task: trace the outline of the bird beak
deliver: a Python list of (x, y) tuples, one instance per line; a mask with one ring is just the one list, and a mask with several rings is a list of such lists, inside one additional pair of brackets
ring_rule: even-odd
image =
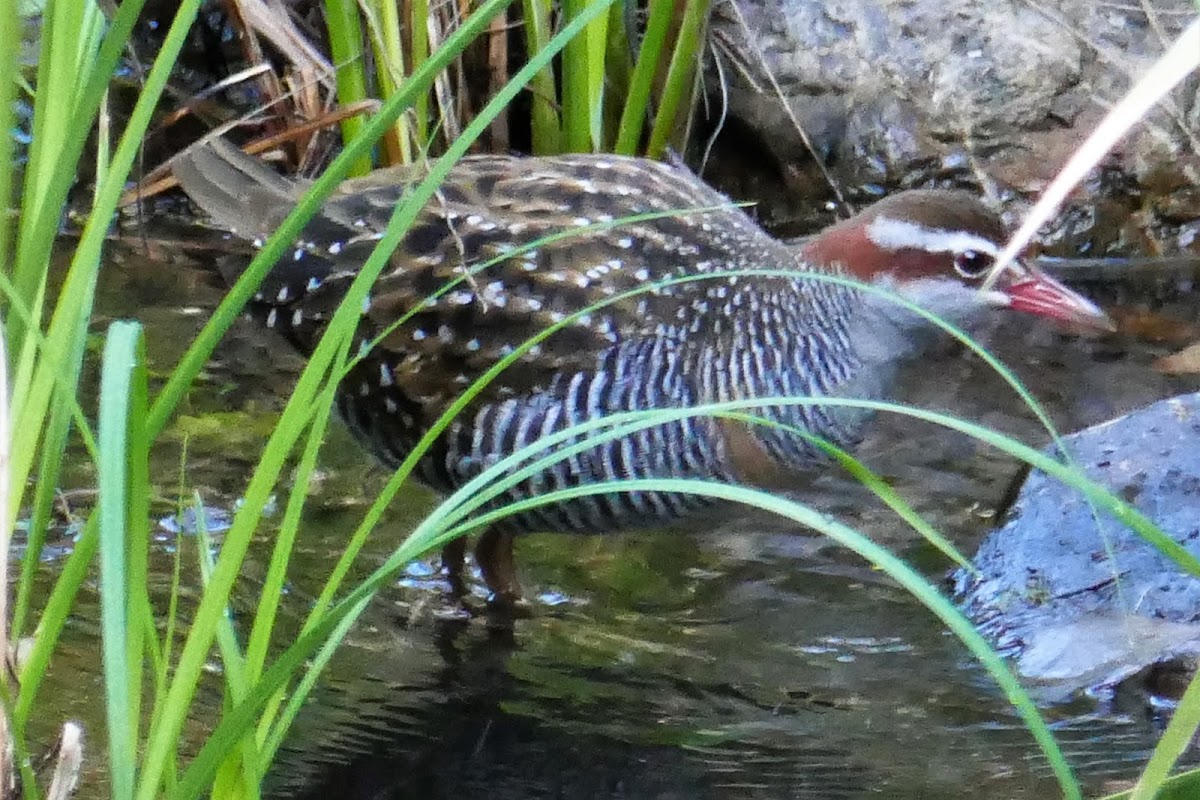
[(1113, 332), (1118, 328), (1111, 318), (1095, 304), (1048, 275), (1027, 267), (1022, 276), (1006, 286), (999, 286), (995, 289), (1008, 297), (1008, 308), (1056, 320), (1069, 325), (1096, 331)]

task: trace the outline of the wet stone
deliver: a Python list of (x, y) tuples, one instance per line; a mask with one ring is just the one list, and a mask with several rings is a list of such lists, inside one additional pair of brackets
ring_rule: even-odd
[[(1054, 681), (1079, 689), (1117, 681), (1147, 665), (1196, 651), (1200, 636), (1200, 580), (1188, 574), (1130, 528), (1091, 506), (1078, 491), (1034, 470), (1023, 485), (1004, 525), (990, 535), (975, 556), (976, 576), (961, 569), (955, 576), (955, 589), (963, 609), (1002, 653), (1017, 657), (1017, 667), (1027, 678)], [(1200, 392), (1161, 401), (1064, 438), (1071, 457), (1089, 477), (1134, 506), (1195, 557), (1200, 557)], [(1095, 637), (1096, 621), (1115, 634), (1106, 646)]]

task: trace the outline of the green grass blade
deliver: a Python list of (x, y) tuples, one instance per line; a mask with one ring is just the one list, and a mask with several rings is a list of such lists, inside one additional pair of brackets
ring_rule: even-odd
[[(97, 189), (95, 206), (80, 238), (46, 336), (46, 347), (42, 349), (24, 404), (18, 411), (17, 427), (14, 433), (14, 477), (28, 475), (36, 454), (40, 430), (53, 392), (64, 383), (72, 387), (76, 384), (86, 342), (87, 330), (102, 249), (116, 204), (150, 118), (179, 50), (186, 39), (188, 12), (194, 13), (199, 0), (185, 0), (180, 7), (179, 15), (167, 33), (157, 61), (147, 77), (145, 87), (130, 115), (123, 137), (105, 178)], [(14, 496), (21, 497), (24, 484), (14, 487)]]
[(95, 556), (99, 545), (99, 515), (92, 514), (86, 523), (51, 592), (40, 619), (34, 645), (19, 673), (20, 692), (13, 710), (14, 731), (22, 732), (29, 721), (34, 701), (63, 627), (73, 608), (76, 594), (87, 578), (91, 563)]
[[(575, 498), (616, 492), (674, 492), (707, 497), (765, 510), (819, 532), (855, 552), (888, 575), (937, 616), (967, 647), (971, 654), (987, 668), (1041, 748), (1065, 796), (1074, 800), (1082, 797), (1082, 793), (1052, 733), (1031, 699), (1003, 661), (952, 603), (941, 595), (936, 588), (898, 557), (866, 536), (814, 509), (773, 494), (730, 484), (679, 479), (613, 481), (557, 491), (511, 504), (500, 510), (482, 515), (472, 523), (483, 525), (526, 510)], [(423, 525), (410, 539), (422, 532)]]
[[(147, 746), (138, 797), (148, 800), (155, 795), (173, 742), (178, 738), (208, 649), (214, 635), (219, 611), (226, 603), (269, 492), (276, 481), (286, 457), (301, 431), (296, 418), (309, 416), (314, 398), (331, 363), (342, 363), (360, 312), (362, 300), (408, 225), (436, 189), (436, 183), (453, 162), (444, 158), (435, 166), (429, 179), (398, 207), (380, 244), (368, 259), (330, 322), (329, 331), (312, 356), (245, 493), (246, 500), (227, 535), (210, 583), (180, 655), (179, 663), (165, 702), (166, 708)], [(350, 143), (270, 239), (250, 270), (258, 269), (258, 275), (243, 276), (221, 308), (237, 311), (287, 244), (344, 173), (344, 168), (387, 129), (420, 86), (418, 76), (424, 76), (425, 84), (470, 40), (479, 34), (507, 4), (497, 1), (483, 4), (410, 79), (410, 86), (403, 88), (365, 128), (363, 136)], [(212, 342), (193, 346), (151, 412), (148, 429), (157, 431), (178, 398), (168, 394), (171, 387), (180, 394), (199, 366), (186, 362), (206, 354)], [(469, 144), (465, 140), (454, 154), (454, 159)], [(206, 330), (210, 335), (214, 329), (211, 323)]]
[[(240, 762), (231, 753), (219, 771), (213, 789), (213, 797), (236, 797), (259, 798), (258, 788), (266, 765), (262, 763), (254, 737), (243, 737)], [(216, 641), (223, 668), (222, 672), (226, 688), (226, 702), (234, 704), (241, 702), (247, 694), (245, 661), (233, 626), (231, 609), (224, 608), (217, 626)], [(213, 552), (216, 548), (207, 528), (205, 511), (201, 502), (194, 504), (196, 527), (198, 564), (203, 587), (208, 587), (214, 568)]]
[[(423, 453), (455, 415), (463, 409), (477, 387), (472, 386), (459, 398), (431, 428), (397, 470), (377, 501), (360, 524), (314, 605), (309, 621), (313, 620), (326, 608), (336, 594), (341, 582), (370, 531), (382, 516), (383, 508), (399, 488)], [(490, 121), (491, 117), (512, 100), (526, 82), (549, 62), (557, 52), (581, 30), (593, 16), (606, 10), (612, 0), (601, 0), (590, 4), (584, 14), (575, 18), (546, 45), (536, 58), (530, 60), (489, 103), (464, 131), (463, 135), (455, 145), (461, 144), (463, 149), (457, 151), (453, 146), (435, 166), (429, 178), (440, 180), (449, 170), (447, 159), (465, 151), (466, 143), (478, 136)], [(411, 196), (423, 201), (430, 195), (424, 195), (425, 182)], [(372, 255), (371, 260), (382, 250), (389, 253), (382, 245), (389, 240), (386, 235), (381, 245)], [(363, 269), (381, 268), (382, 262), (377, 267), (369, 260)], [(504, 366), (497, 365), (490, 374), (497, 374)], [(512, 361), (506, 360), (501, 363), (506, 366)], [(347, 298), (353, 304), (354, 298)]]
[(489, 0), (479, 6), (453, 35), (413, 72), (395, 95), (383, 104), (378, 114), (367, 122), (361, 135), (347, 144), (343, 151), (313, 183), (305, 197), (279, 226), (236, 284), (229, 292), (178, 364), (152, 406), (147, 424), (151, 437), (157, 436), (222, 337), (239, 314), (273, 264), (277, 262), (329, 194), (347, 176), (350, 165), (368, 153), (375, 143), (414, 99), (428, 91), (435, 77), (453, 61), (467, 44), (482, 33), (495, 15), (501, 12), (512, 0)]
[[(553, 65), (547, 62), (530, 81), (531, 103), (530, 109), (533, 153), (540, 155), (551, 155), (563, 152), (562, 124), (556, 103), (557, 92)], [(545, 50), (551, 37), (552, 0), (523, 0), (523, 19), (526, 49), (532, 59)]]
[(1150, 800), (1159, 796), (1169, 776), (1170, 771), (1180, 758), (1192, 745), (1195, 734), (1200, 725), (1200, 675), (1194, 675), (1173, 713), (1172, 717), (1130, 795), (1130, 800)]
[[(49, 99), (51, 94), (70, 93), (86, 78), (86, 85), (75, 93), (71, 112), (65, 120), (57, 120), (65, 132), (58, 150), (48, 148), (50, 140), (37, 137), (36, 125), (25, 175), (25, 186), (18, 236), (11, 274), (19, 295), (31, 309), (34, 324), (18, 321), (25, 331), (37, 329), (41, 315), (41, 284), (69, 190), (75, 181), (78, 163), (94, 124), (99, 107), (145, 0), (130, 0), (121, 3), (109, 26), (94, 63), (60, 66), (56, 73), (65, 77), (66, 85), (40, 84), (35, 104), (35, 118), (39, 105)], [(67, 39), (75, 38), (81, 29), (68, 22), (61, 24)], [(25, 353), (27, 342), (10, 340), (11, 351)], [(30, 170), (46, 176), (30, 185)], [(56, 113), (61, 114), (66, 104), (55, 101)], [(49, 27), (43, 30), (43, 41), (52, 35)], [(65, 7), (73, 4), (59, 0), (54, 7)], [(12, 320), (6, 320), (12, 334)]]
[[(15, 194), (13, 187), (15, 173), (14, 166), (15, 136), (9, 133), (16, 130), (15, 105), (20, 74), (18, 56), (21, 45), (21, 22), (14, 2), (0, 3), (0, 130), (7, 133), (0, 137), (0, 199), (0, 213), (7, 217), (10, 200)], [(0, 225), (0, 265), (10, 265), (14, 244), (11, 225), (6, 222)]]
[(346, 600), (340, 603), (307, 632), (301, 634), (294, 643), (285, 649), (253, 687), (245, 700), (227, 711), (199, 752), (186, 769), (176, 790), (172, 795), (173, 800), (193, 800), (203, 794), (214, 776), (224, 754), (230, 751), (253, 725), (255, 717), (268, 701), (287, 684), (308, 658), (345, 625), (351, 625), (367, 606), (374, 593), (382, 584), (382, 579), (365, 583)]
[(369, 598), (353, 608), (335, 625), (318, 652), (311, 660), (301, 679), (289, 694), (288, 700), (266, 738), (262, 747), (264, 758), (273, 760), (293, 722), (307, 701), (319, 677), (358, 617), (370, 602)]
[(619, 124), (615, 152), (620, 154), (633, 156), (637, 154), (645, 124), (647, 120), (652, 86), (660, 64), (676, 5), (675, 0), (652, 0), (648, 4), (648, 19)]
[[(589, 50), (586, 34), (571, 39), (563, 50), (562, 67), (562, 95), (561, 99), (564, 141), (564, 146), (567, 152), (592, 152), (589, 71)], [(588, 0), (563, 0), (562, 6), (564, 18), (570, 20), (578, 19), (587, 10)]]
[(594, 17), (588, 24), (581, 35), (586, 51), (586, 62), (585, 73), (589, 151), (597, 152), (602, 150), (606, 145), (604, 138), (604, 103), (606, 72), (605, 58), (608, 41), (608, 24), (609, 14), (602, 14)]
[[(398, 87), (404, 80), (404, 52), (398, 4), (395, 0), (376, 0), (371, 7), (363, 6), (371, 32), (376, 66), (376, 75), (380, 97), (385, 99), (393, 95)], [(389, 149), (386, 160), (389, 165), (413, 163), (412, 145), (414, 138), (409, 131), (406, 116), (400, 115), (392, 134), (384, 137), (384, 143)]]
[[(366, 71), (363, 57), (362, 40), (363, 35), (359, 19), (359, 8), (356, 0), (325, 0), (324, 4), (327, 29), (332, 59), (337, 69), (336, 80), (338, 101), (343, 105), (348, 106), (368, 98)], [(340, 121), (344, 142), (350, 142), (360, 135), (366, 126), (364, 120), (358, 116), (352, 116)], [(348, 172), (354, 175), (364, 175), (371, 170), (371, 162), (365, 153), (353, 161)]]
[(703, 40), (703, 32), (708, 16), (709, 0), (686, 0), (679, 34), (672, 54), (646, 151), (648, 156), (658, 158), (664, 154), (676, 130), (680, 129), (680, 110), (688, 111), (690, 107), (689, 99), (693, 95), (698, 67), (698, 53)]
[[(428, 22), (430, 17), (429, 0), (409, 0), (410, 14), (409, 28), (410, 32), (411, 64), (422, 65), (430, 58)], [(424, 148), (429, 146), (430, 127), (429, 92), (427, 87), (424, 92), (419, 93), (413, 100), (412, 107), (414, 113), (416, 130), (416, 140), (420, 146)]]
[[(347, 316), (342, 320), (336, 314), (326, 338), (341, 325), (347, 325), (346, 331), (357, 321), (361, 300), (386, 262), (383, 256), (391, 252), (399, 241), (400, 232), (407, 228), (416, 212), (429, 199), (454, 162), (486, 127), (498, 112), (506, 106), (532, 76), (540, 69), (595, 16), (604, 12), (607, 3), (597, 3), (569, 24), (496, 95), (464, 131), (462, 135), (433, 167), (429, 175), (409, 196), (405, 204), (397, 209), (379, 245), (364, 265), (337, 313), (341, 314), (345, 308)], [(373, 525), (364, 522), (356, 531), (316, 603), (305, 626), (313, 624), (328, 604)], [(382, 510), (382, 505), (377, 502), (372, 508)], [(409, 464), (416, 463), (410, 457)]]
[(257, 680), (265, 663), (281, 599), (284, 594), (288, 563), (300, 526), (309, 484), (315, 468), (330, 416), (327, 412), (333, 405), (336, 383), (331, 380), (323, 393), (314, 403), (314, 413), (302, 456), (294, 474), (293, 487), (276, 538), (248, 642), (246, 658), (246, 673), (250, 681)]
[(101, 458), (98, 466), (100, 539), (102, 653), (104, 669), (109, 765), (113, 797), (119, 800), (132, 799), (135, 780), (137, 747), (136, 710), (132, 680), (139, 672), (130, 661), (131, 651), (140, 657), (140, 647), (134, 652), (128, 637), (134, 629), (129, 620), (127, 592), (129, 588), (127, 530), (135, 522), (130, 516), (131, 464), (130, 429), (135, 421), (130, 417), (134, 407), (134, 373), (139, 361), (141, 327), (133, 323), (115, 322), (110, 327), (103, 356), (100, 394), (99, 439)]

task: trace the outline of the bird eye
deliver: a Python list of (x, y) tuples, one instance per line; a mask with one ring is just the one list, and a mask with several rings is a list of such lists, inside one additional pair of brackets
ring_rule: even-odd
[(972, 279), (981, 277), (994, 264), (993, 256), (973, 250), (965, 250), (955, 255), (954, 262), (954, 267), (957, 273), (963, 277)]

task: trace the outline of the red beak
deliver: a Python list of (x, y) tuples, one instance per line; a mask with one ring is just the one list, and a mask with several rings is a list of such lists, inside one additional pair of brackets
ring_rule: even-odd
[(1028, 275), (1005, 287), (996, 288), (1008, 296), (1011, 309), (1049, 318), (1068, 324), (1099, 331), (1111, 332), (1117, 329), (1112, 319), (1090, 300), (1071, 290), (1053, 278), (1039, 271), (1028, 269)]

